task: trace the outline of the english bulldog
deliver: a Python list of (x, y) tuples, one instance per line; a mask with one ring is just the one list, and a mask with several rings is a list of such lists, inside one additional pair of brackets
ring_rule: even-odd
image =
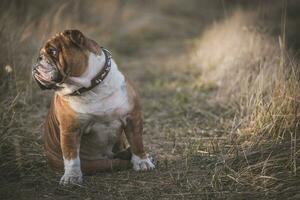
[(145, 152), (142, 138), (143, 126), (141, 108), (138, 95), (132, 84), (125, 75), (121, 73), (108, 50), (99, 46), (94, 40), (90, 39), (78, 30), (67, 30), (49, 39), (41, 49), (36, 63), (33, 67), (32, 73), (34, 78), (42, 89), (51, 89), (55, 91), (44, 125), (44, 144), (45, 154), (50, 165), (55, 169), (64, 169), (64, 173), (60, 181), (61, 185), (82, 183), (82, 172), (89, 172), (109, 170), (131, 166), (137, 171), (151, 170), (155, 167)]

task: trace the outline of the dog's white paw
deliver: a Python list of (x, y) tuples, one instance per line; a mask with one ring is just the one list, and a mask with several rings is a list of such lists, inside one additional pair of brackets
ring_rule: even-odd
[(80, 185), (82, 182), (82, 175), (80, 171), (80, 174), (67, 174), (65, 173), (60, 180), (60, 185), (69, 185), (71, 184), (76, 185)]
[(131, 160), (132, 165), (133, 163), (133, 169), (136, 171), (144, 171), (151, 170), (155, 168), (155, 166), (148, 157), (144, 159), (142, 159), (138, 156), (134, 154), (133, 153)]
[(64, 166), (65, 170), (64, 174), (60, 180), (60, 185), (67, 185), (71, 184), (76, 185), (80, 185), (82, 182), (82, 174), (80, 166), (80, 160), (78, 156), (77, 158), (69, 160), (65, 159), (64, 160)]

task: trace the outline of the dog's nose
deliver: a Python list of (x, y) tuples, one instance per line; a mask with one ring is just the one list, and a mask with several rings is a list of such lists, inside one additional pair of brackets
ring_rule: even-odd
[(32, 71), (37, 71), (37, 66), (39, 65), (35, 64), (32, 66)]
[(36, 70), (37, 66), (35, 63), (32, 67), (32, 71), (35, 72), (37, 71), (37, 68)]

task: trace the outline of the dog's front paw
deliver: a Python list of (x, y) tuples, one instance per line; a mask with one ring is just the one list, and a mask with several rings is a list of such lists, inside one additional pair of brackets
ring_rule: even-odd
[(60, 185), (67, 185), (71, 184), (76, 185), (80, 185), (82, 182), (82, 176), (81, 172), (80, 174), (73, 174), (65, 173), (60, 180)]
[(151, 170), (155, 168), (155, 166), (148, 157), (144, 159), (142, 159), (138, 156), (134, 154), (133, 153), (131, 160), (132, 165), (133, 163), (133, 169), (136, 171), (144, 171)]

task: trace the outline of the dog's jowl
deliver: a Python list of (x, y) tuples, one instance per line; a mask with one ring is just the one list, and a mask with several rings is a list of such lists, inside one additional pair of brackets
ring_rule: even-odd
[(60, 181), (61, 184), (80, 184), (82, 180), (82, 172), (104, 171), (132, 166), (134, 170), (149, 170), (155, 167), (147, 156), (144, 150), (142, 136), (143, 126), (141, 109), (137, 92), (128, 78), (121, 73), (108, 50), (99, 46), (96, 42), (86, 37), (79, 30), (67, 30), (56, 35), (47, 41), (45, 45), (41, 48), (37, 62), (33, 67), (33, 77), (42, 89), (51, 89), (55, 91), (52, 101), (44, 126), (44, 142), (45, 152), (50, 166), (56, 169), (64, 169), (64, 173)]

